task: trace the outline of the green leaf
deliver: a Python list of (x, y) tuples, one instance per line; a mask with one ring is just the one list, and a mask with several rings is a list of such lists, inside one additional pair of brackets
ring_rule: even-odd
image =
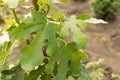
[[(71, 70), (71, 74), (75, 77), (79, 77), (81, 73), (81, 69), (80, 64), (81, 66), (80, 60), (82, 60), (82, 57), (86, 57), (87, 56), (82, 53), (82, 55), (80, 50), (79, 52), (79, 49), (76, 43), (72, 42), (74, 43), (65, 44), (65, 43), (61, 41), (57, 44), (59, 44), (59, 49), (58, 54), (57, 52), (55, 56), (54, 56), (49, 60), (47, 65), (46, 66), (46, 73), (48, 74), (52, 74), (52, 73), (54, 69), (55, 64), (58, 63), (57, 72), (55, 78), (52, 80), (59, 80), (57, 79), (62, 80), (66, 80), (66, 76), (69, 69)], [(70, 60), (70, 67), (68, 70), (69, 62)]]
[(91, 15), (86, 14), (85, 14), (78, 16), (77, 19), (84, 20), (92, 18), (89, 16)]
[(90, 80), (90, 77), (88, 73), (84, 67), (81, 65), (83, 64), (80, 65), (81, 71), (80, 76), (80, 80)]
[(79, 53), (80, 59), (82, 61), (87, 61), (88, 59), (88, 55), (84, 52), (79, 51), (80, 55)]
[(91, 79), (96, 79), (101, 80), (104, 75), (104, 69), (98, 68), (97, 70), (93, 71), (92, 71), (90, 75)]
[(46, 30), (46, 32), (45, 32), (47, 40), (48, 40), (47, 51), (48, 56), (52, 56), (51, 57), (55, 55), (56, 54), (58, 49), (57, 43), (56, 32), (57, 34), (56, 26), (58, 26), (52, 23), (50, 23), (45, 27), (47, 27)]
[(3, 1), (1, 0), (0, 1), (0, 6), (2, 6), (3, 5)]
[(36, 9), (33, 9), (31, 13), (33, 18), (33, 21), (37, 22), (39, 24), (46, 24), (47, 22), (46, 18), (45, 13), (41, 11), (37, 11)]
[(46, 25), (44, 30), (42, 29), (38, 32), (36, 37), (32, 42), (32, 43), (23, 49), (22, 48), (21, 54), (22, 52), (22, 58), (21, 63), (23, 67), (23, 69), (27, 70), (31, 70), (36, 66), (42, 63), (43, 58), (42, 49), (43, 45), (44, 47), (44, 42), (47, 38), (48, 40), (48, 45), (47, 52), (49, 56), (50, 56), (54, 55), (57, 51), (57, 47), (56, 32), (56, 25), (52, 23), (48, 23), (50, 24)]
[(33, 70), (30, 72), (28, 78), (27, 76), (27, 80), (37, 80), (40, 75), (44, 72), (44, 66), (38, 66), (38, 69), (34, 70)]
[(11, 32), (11, 34), (14, 38), (21, 39), (25, 39), (27, 36), (33, 32), (37, 31), (43, 28), (43, 26), (45, 26), (47, 22), (46, 17), (43, 13), (34, 9), (32, 11), (33, 22), (32, 20), (30, 23), (22, 23), (16, 28)]
[(60, 41), (58, 42), (59, 48), (58, 52), (57, 50), (58, 53), (57, 53), (53, 56), (52, 57), (49, 61), (47, 65), (46, 66), (46, 72), (47, 74), (51, 74), (53, 72), (55, 63), (58, 61), (61, 56), (61, 52), (62, 54), (64, 50), (64, 44), (65, 46), (64, 42)]
[(30, 0), (19, 0), (19, 4), (29, 1)]
[(71, 60), (70, 68), (71, 66), (72, 74), (77, 77), (78, 75), (79, 77), (80, 71), (80, 67), (79, 66), (80, 62), (80, 58), (76, 56), (78, 55), (74, 53), (73, 52), (74, 56), (73, 54), (70, 60)]
[(37, 31), (43, 28), (43, 25), (37, 25), (37, 24), (33, 22), (34, 23), (22, 24), (21, 24), (11, 32), (11, 36), (14, 38), (19, 39), (26, 39), (30, 33), (31, 34), (33, 32)]
[[(6, 70), (2, 72), (2, 76), (6, 77), (6, 80), (28, 80), (25, 78), (27, 78), (27, 74), (26, 73), (20, 66), (18, 66), (14, 67), (14, 68), (10, 70)], [(8, 77), (11, 76), (10, 78)]]
[[(62, 51), (61, 50), (61, 55), (59, 57), (59, 62), (58, 66), (57, 73), (53, 80), (67, 80), (66, 76), (67, 72), (68, 64), (67, 66), (69, 59), (69, 57), (65, 47), (64, 47)], [(61, 76), (62, 76), (62, 77), (61, 78)]]
[[(54, 67), (55, 63), (56, 64), (58, 65), (57, 69), (57, 73), (54, 75), (56, 75), (53, 80), (67, 80), (66, 76), (67, 70), (68, 66), (67, 68), (68, 65), (66, 64), (68, 64), (69, 56), (68, 57), (69, 53), (67, 53), (67, 49), (64, 42), (63, 41), (59, 41), (58, 46), (59, 44), (59, 49), (60, 49), (58, 53), (56, 53), (56, 55), (50, 59), (47, 65), (46, 66), (46, 70), (47, 74), (52, 74)], [(50, 71), (50, 72), (49, 73), (49, 71)], [(62, 76), (62, 77), (61, 78), (61, 76)]]
[[(70, 62), (70, 67), (72, 76), (77, 77), (79, 77), (81, 73), (81, 65), (83, 65), (79, 62), (82, 61), (84, 59), (86, 59), (87, 55), (83, 54), (79, 49), (76, 43), (69, 43), (67, 46), (67, 50), (69, 54)], [(83, 58), (83, 59), (82, 60), (82, 58)]]
[(95, 69), (99, 67), (104, 63), (104, 59), (103, 58), (99, 58), (99, 60), (97, 61), (90, 62), (86, 64), (86, 68), (94, 68)]
[(20, 62), (22, 66), (23, 69), (27, 71), (29, 71), (33, 70), (36, 66), (41, 64), (42, 63), (44, 58), (42, 53), (42, 49), (45, 38), (45, 34), (43, 29), (43, 31), (41, 30), (37, 32), (36, 38), (32, 41), (30, 45), (27, 46), (21, 50), (22, 56), (21, 62)]
[(0, 45), (0, 56), (2, 52), (2, 45)]
[[(69, 32), (70, 30), (73, 34), (71, 43), (72, 42), (76, 42), (78, 44), (79, 48), (85, 48), (86, 46), (87, 41), (87, 37), (80, 31), (80, 28), (85, 28), (86, 26), (84, 22), (80, 20), (77, 20), (75, 16), (72, 16), (70, 19), (64, 22), (63, 21), (63, 26), (60, 33), (60, 37), (65, 39), (66, 38), (69, 36)], [(76, 26), (78, 25), (81, 27)]]
[(19, 0), (3, 0), (3, 2), (7, 4), (9, 8), (16, 8), (18, 6)]
[(64, 3), (68, 3), (69, 0), (60, 0)]

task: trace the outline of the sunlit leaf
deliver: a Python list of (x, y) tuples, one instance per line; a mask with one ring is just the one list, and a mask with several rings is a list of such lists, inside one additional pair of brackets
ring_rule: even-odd
[(103, 23), (101, 24), (106, 24), (108, 23), (104, 21), (101, 19), (91, 18), (86, 20), (85, 21), (85, 22), (90, 23), (96, 24)]
[(18, 6), (19, 0), (3, 0), (3, 2), (7, 4), (9, 8), (16, 8)]
[(91, 15), (86, 14), (85, 14), (78, 16), (77, 19), (84, 20), (92, 18), (89, 16)]
[(63, 3), (67, 3), (69, 0), (61, 0)]

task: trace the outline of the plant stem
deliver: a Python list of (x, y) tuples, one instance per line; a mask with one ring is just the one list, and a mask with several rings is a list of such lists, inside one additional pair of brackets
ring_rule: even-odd
[(18, 24), (20, 24), (20, 23), (16, 14), (15, 9), (11, 9), (11, 13), (13, 17)]
[(38, 0), (33, 0), (33, 4), (36, 10), (40, 9), (39, 8), (38, 4), (37, 3)]

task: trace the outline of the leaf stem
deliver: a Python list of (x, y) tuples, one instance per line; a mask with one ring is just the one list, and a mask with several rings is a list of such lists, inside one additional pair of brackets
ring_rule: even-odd
[(13, 17), (18, 24), (20, 24), (20, 23), (16, 14), (15, 9), (11, 9), (11, 13)]
[(37, 3), (38, 0), (33, 0), (33, 4), (36, 10), (40, 9), (39, 8), (38, 4)]

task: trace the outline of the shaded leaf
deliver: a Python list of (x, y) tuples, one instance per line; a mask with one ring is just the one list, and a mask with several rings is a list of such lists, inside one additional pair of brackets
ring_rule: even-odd
[(29, 73), (29, 77), (28, 75), (27, 80), (37, 80), (40, 75), (44, 72), (44, 66), (37, 66), (39, 67), (35, 70), (33, 70)]
[(80, 79), (83, 80), (90, 80), (90, 77), (88, 73), (84, 67), (83, 67), (81, 63), (80, 68), (81, 68)]
[[(14, 67), (14, 68), (10, 70), (6, 70), (2, 72), (2, 76), (4, 76), (5, 77), (6, 75), (6, 80), (27, 80), (27, 75), (25, 71), (19, 66), (18, 66)], [(10, 77), (7, 76), (12, 76)]]

